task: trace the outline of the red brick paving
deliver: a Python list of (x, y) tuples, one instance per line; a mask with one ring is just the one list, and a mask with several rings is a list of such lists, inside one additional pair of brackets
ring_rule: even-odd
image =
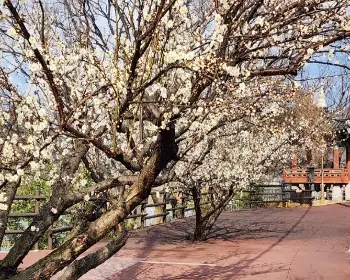
[(234, 279), (243, 280), (270, 279), (274, 280), (287, 279), (295, 280), (312, 279), (335, 280), (350, 279), (350, 262), (346, 255), (350, 242), (350, 203), (319, 207), (284, 209), (261, 209), (257, 210), (223, 213), (211, 240), (193, 244), (185, 240), (191, 229), (192, 221), (178, 221), (159, 226), (155, 226), (134, 232), (124, 248), (109, 260), (81, 278), (87, 280), (96, 280), (166, 279), (170, 280), (191, 279), (217, 279), (224, 280)]
[[(215, 234), (216, 238), (204, 243), (190, 244), (180, 240), (183, 236), (182, 231), (188, 230), (185, 223), (175, 223), (139, 231), (117, 255), (121, 260), (125, 256), (143, 258), (149, 261), (156, 261), (182, 263), (189, 263), (189, 265), (171, 264), (153, 264), (140, 262), (108, 278), (109, 280), (150, 279), (166, 279), (170, 280), (187, 279), (242, 279), (246, 280), (265, 279), (289, 279), (293, 280), (312, 279), (330, 279), (335, 280), (350, 279), (350, 264), (345, 252), (349, 249), (350, 237), (350, 204), (339, 204), (321, 207), (284, 209), (263, 209), (222, 214)], [(209, 263), (217, 266), (196, 266), (192, 263)], [(166, 238), (168, 234), (175, 236)]]
[[(38, 259), (42, 258), (51, 252), (50, 250), (42, 250), (38, 251), (30, 251), (23, 261), (23, 263), (18, 267), (22, 268), (27, 267), (35, 263)], [(0, 260), (1, 260), (6, 256), (6, 252), (2, 252), (4, 251), (0, 252)]]

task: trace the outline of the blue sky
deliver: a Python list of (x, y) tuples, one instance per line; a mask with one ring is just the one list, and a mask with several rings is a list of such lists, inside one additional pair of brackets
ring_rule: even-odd
[[(300, 81), (304, 86), (310, 86), (315, 88), (315, 98), (317, 98), (317, 92), (319, 88), (323, 87), (326, 94), (327, 105), (331, 108), (337, 105), (337, 103), (340, 99), (341, 92), (345, 92), (345, 97), (348, 97), (349, 93), (348, 87), (350, 86), (350, 70), (342, 67), (332, 65), (318, 64), (314, 63), (310, 63), (305, 65), (298, 75), (296, 79)], [(313, 61), (328, 62), (335, 64), (339, 64), (343, 65), (347, 67), (350, 66), (348, 56), (344, 54), (335, 54), (333, 58), (330, 61), (326, 52), (325, 55), (317, 57), (312, 59)]]

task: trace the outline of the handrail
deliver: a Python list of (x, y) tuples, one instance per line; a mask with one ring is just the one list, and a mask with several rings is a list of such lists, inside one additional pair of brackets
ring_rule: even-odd
[[(147, 201), (142, 202), (140, 206), (141, 208), (141, 213), (137, 214), (130, 214), (125, 220), (134, 219), (141, 219), (141, 227), (145, 227), (145, 221), (150, 219), (159, 217), (163, 217), (162, 221), (165, 222), (168, 215), (172, 212), (179, 210), (181, 211), (181, 218), (185, 217), (185, 212), (193, 209), (189, 208), (186, 202), (193, 199), (189, 196), (181, 196), (181, 207), (178, 206), (170, 208), (166, 208), (167, 205), (170, 204), (170, 200), (165, 198), (166, 191), (161, 191), (157, 192), (151, 192), (151, 195), (160, 194), (162, 198), (162, 202), (152, 203), (147, 203)], [(19, 201), (35, 201), (35, 211), (30, 213), (23, 213), (13, 212), (9, 213), (9, 218), (33, 218), (39, 214), (40, 206), (40, 202), (48, 198), (40, 194), (37, 190), (35, 195), (19, 195), (15, 196), (14, 200)], [(48, 230), (47, 245), (48, 249), (51, 250), (53, 249), (53, 235), (59, 233), (66, 232), (71, 230), (74, 228), (71, 226), (62, 226), (60, 227), (52, 227)], [(146, 209), (153, 207), (162, 207), (162, 213), (157, 213), (153, 215), (149, 215), (145, 213)], [(4, 234), (9, 235), (22, 234), (30, 229), (15, 229), (11, 230), (6, 230)], [(207, 193), (202, 193), (201, 197), (204, 198), (207, 196), (210, 198), (211, 192), (205, 192)], [(207, 204), (211, 202), (202, 202), (201, 205)], [(97, 200), (93, 196), (91, 199), (92, 201)], [(38, 249), (38, 244), (36, 244), (34, 249)], [(64, 213), (63, 215), (68, 215), (68, 213)], [(173, 200), (178, 201), (176, 198)]]
[[(161, 191), (150, 193), (153, 194), (157, 194), (159, 200), (154, 203), (149, 203), (145, 200), (140, 206), (139, 213), (131, 213), (125, 220), (134, 220), (134, 222), (140, 222), (138, 227), (146, 227), (146, 221), (155, 218), (160, 218), (159, 223), (165, 223), (169, 214), (173, 213), (172, 215), (175, 219), (175, 211), (179, 211), (179, 215), (178, 218), (183, 218), (187, 216), (185, 214), (196, 209), (187, 203), (194, 199), (189, 195), (182, 195), (174, 199), (168, 199), (170, 198), (165, 196), (166, 192)], [(244, 193), (249, 193), (249, 196), (245, 198), (234, 198), (235, 201), (243, 201), (249, 205), (256, 204), (283, 203), (287, 202), (285, 194), (294, 192), (296, 191), (285, 189), (279, 185), (273, 185), (257, 185), (251, 186), (255, 189), (245, 190)], [(40, 202), (46, 198), (37, 192), (35, 196), (16, 196), (14, 200), (22, 200), (26, 201), (33, 200), (35, 201), (35, 212), (31, 213), (10, 213), (8, 217), (15, 218), (33, 218), (39, 214)], [(49, 250), (53, 249), (53, 235), (58, 233), (67, 232), (74, 228), (70, 226), (51, 227), (48, 231), (47, 246)], [(201, 195), (202, 200), (200, 203), (201, 206), (207, 205), (213, 202), (213, 192), (203, 192)], [(293, 200), (310, 201), (313, 199), (310, 194), (311, 191), (307, 190), (303, 190), (306, 196), (292, 198)], [(5, 234), (11, 235), (18, 234), (22, 234), (30, 229), (23, 230), (19, 229), (15, 229), (13, 230), (6, 230)], [(260, 191), (260, 189), (269, 188), (277, 188), (281, 187), (281, 191), (273, 193), (265, 193)], [(157, 211), (152, 215), (146, 214), (146, 208), (154, 207)], [(256, 200), (257, 196), (261, 196), (263, 200)], [(280, 196), (282, 199), (276, 199), (276, 196)], [(34, 248), (38, 249), (38, 244), (36, 244)], [(175, 199), (176, 204), (172, 203)], [(169, 208), (166, 206), (172, 206)], [(66, 215), (70, 215), (67, 212)]]

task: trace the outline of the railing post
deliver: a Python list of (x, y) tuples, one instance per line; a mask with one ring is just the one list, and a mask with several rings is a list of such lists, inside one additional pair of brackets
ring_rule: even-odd
[(185, 200), (184, 193), (182, 193), (181, 200), (181, 208), (182, 206), (181, 211), (181, 217), (182, 219), (185, 218)]
[(165, 214), (163, 217), (163, 223), (166, 223), (167, 215), (166, 215), (167, 213), (166, 208), (167, 210), (166, 195), (164, 192), (162, 195), (162, 203), (164, 203), (163, 208), (163, 214)]
[[(136, 229), (141, 227), (141, 221), (142, 215), (140, 218), (136, 217), (132, 219), (132, 221), (134, 224), (134, 230), (136, 227)], [(141, 208), (140, 206), (136, 208), (132, 213), (132, 214), (137, 215), (141, 213)]]
[(283, 202), (282, 203), (282, 207), (286, 207), (286, 194), (285, 185), (283, 184), (282, 183), (281, 188), (282, 197), (281, 197)]
[(251, 197), (251, 193), (252, 191), (250, 187), (249, 189), (249, 194), (248, 198), (249, 202), (249, 208), (252, 209)]
[(163, 194), (161, 194), (158, 190), (156, 193), (156, 198), (153, 197), (155, 196), (151, 196), (153, 204), (154, 204), (153, 209), (154, 209), (153, 214), (154, 215), (161, 215), (150, 219), (152, 225), (162, 224), (164, 221), (164, 216), (160, 216), (165, 212), (164, 209), (164, 205), (159, 205), (164, 202)]
[[(40, 209), (40, 199), (39, 201), (38, 196), (40, 196), (40, 191), (38, 188), (35, 193), (35, 197), (36, 195), (37, 197), (35, 200), (35, 214), (39, 215), (38, 214)], [(38, 250), (39, 248), (39, 243), (37, 242), (34, 246), (34, 250)]]
[(142, 202), (141, 207), (141, 228), (144, 228), (145, 224), (145, 215), (144, 217), (145, 211), (145, 206), (146, 204)]
[(51, 225), (48, 231), (48, 250), (52, 250), (53, 248), (52, 232), (52, 228)]

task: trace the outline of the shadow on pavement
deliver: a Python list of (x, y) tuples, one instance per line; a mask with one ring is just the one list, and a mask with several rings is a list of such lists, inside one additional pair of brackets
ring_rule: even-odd
[[(312, 207), (306, 208), (306, 210), (287, 232), (265, 250), (256, 256), (252, 258), (248, 256), (229, 266), (218, 266), (214, 268), (210, 267), (203, 269), (199, 269), (191, 271), (182, 274), (178, 276), (170, 277), (165, 278), (168, 280), (198, 279), (207, 279), (218, 278), (225, 280), (230, 280), (234, 279), (239, 276), (254, 275), (262, 274), (285, 271), (286, 273), (289, 269), (285, 269), (285, 265), (280, 266), (270, 267), (266, 264), (266, 268), (261, 269), (261, 265), (259, 265), (259, 269), (254, 269), (253, 263), (271, 250), (279, 244), (295, 230), (309, 212)], [(245, 271), (249, 266), (249, 270), (250, 270), (259, 272), (246, 273)], [(297, 280), (295, 277), (293, 279)]]
[[(222, 258), (216, 259), (214, 263), (223, 262), (233, 263), (228, 266), (222, 266), (182, 267), (181, 272), (171, 273), (176, 268), (172, 265), (166, 265), (158, 266), (164, 273), (163, 279), (173, 280), (188, 279), (223, 279), (228, 280), (237, 277), (259, 275), (263, 275), (269, 273), (283, 273), (287, 274), (286, 264), (267, 264), (263, 268), (261, 264), (253, 264), (259, 259), (279, 244), (293, 232), (295, 232), (298, 226), (309, 212), (311, 208), (307, 208), (290, 227), (286, 228), (287, 224), (282, 219), (273, 224), (273, 228), (268, 228), (271, 224), (271, 215), (267, 215), (263, 217), (256, 215), (252, 212), (247, 214), (254, 218), (248, 221), (244, 221), (238, 228), (234, 226), (223, 226), (236, 221), (231, 219), (223, 217), (216, 229), (212, 234), (212, 239), (205, 242), (194, 243), (194, 251), (201, 248), (196, 248), (196, 244), (200, 247), (204, 244), (212, 242), (216, 240), (231, 240), (233, 243), (235, 238), (245, 240), (277, 238), (268, 248), (253, 257), (249, 253), (240, 255), (236, 253), (228, 254), (224, 252)], [(181, 253), (181, 248), (191, 246), (192, 243), (186, 242), (188, 235), (192, 232), (193, 228), (189, 219), (143, 229), (135, 233), (134, 237), (135, 244), (142, 245), (142, 248), (137, 255), (137, 258), (142, 258), (146, 259), (150, 257), (150, 253), (156, 244), (177, 244)], [(127, 278), (116, 278), (119, 279), (146, 279), (148, 272), (156, 266), (139, 263), (134, 265), (125, 271), (114, 275), (123, 277), (127, 274)], [(283, 216), (283, 210), (277, 210), (276, 213)], [(233, 261), (229, 259), (238, 255), (238, 260)], [(163, 253), (159, 252), (156, 257), (161, 259)], [(304, 229), (298, 228), (299, 233)], [(151, 279), (161, 279), (156, 277)], [(297, 219), (294, 215), (293, 220)], [(112, 277), (111, 279), (117, 279)]]

